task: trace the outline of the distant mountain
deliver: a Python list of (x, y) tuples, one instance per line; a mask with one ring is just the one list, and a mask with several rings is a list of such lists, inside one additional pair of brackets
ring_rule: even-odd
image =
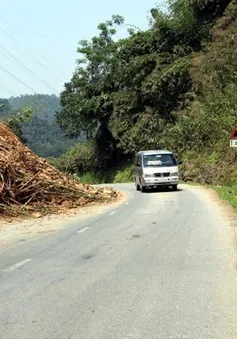
[(35, 116), (36, 116), (40, 119), (46, 120), (51, 122), (55, 120), (55, 112), (61, 109), (60, 104), (60, 98), (55, 95), (34, 94), (36, 95), (22, 95), (18, 97), (12, 97), (8, 99), (9, 103), (13, 110), (14, 109), (19, 109), (26, 105), (31, 107), (33, 111)]
[(22, 95), (18, 97), (12, 97), (8, 100), (9, 104), (12, 109), (20, 109), (24, 106), (27, 106), (31, 108), (34, 114), (32, 122), (23, 124), (22, 127), (23, 136), (27, 141), (27, 146), (37, 154), (43, 157), (57, 157), (68, 150), (68, 148), (74, 145), (78, 140), (72, 140), (65, 136), (55, 119), (55, 112), (60, 110), (60, 99), (55, 95), (44, 95), (36, 94), (34, 95)]

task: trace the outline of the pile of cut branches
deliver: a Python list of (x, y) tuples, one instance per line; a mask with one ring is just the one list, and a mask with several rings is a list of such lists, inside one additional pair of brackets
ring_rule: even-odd
[(43, 214), (56, 211), (65, 208), (71, 208), (88, 204), (116, 200), (118, 196), (117, 192), (108, 188), (96, 188), (82, 184), (68, 176), (62, 173), (49, 164), (45, 159), (41, 159), (20, 142), (17, 136), (12, 133), (8, 127), (0, 122), (0, 214), (11, 215), (17, 215), (31, 212), (32, 211), (39, 211)]

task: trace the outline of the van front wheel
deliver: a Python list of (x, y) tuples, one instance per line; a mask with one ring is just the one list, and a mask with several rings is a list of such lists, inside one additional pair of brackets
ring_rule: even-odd
[(145, 187), (141, 185), (140, 188), (141, 192), (144, 193), (146, 192), (146, 188)]
[(173, 191), (177, 191), (177, 189), (178, 185), (172, 185), (172, 189)]

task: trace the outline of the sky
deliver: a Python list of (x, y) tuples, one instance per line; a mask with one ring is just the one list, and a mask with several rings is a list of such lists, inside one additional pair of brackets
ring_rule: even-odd
[[(40, 93), (45, 94), (59, 94), (63, 89), (64, 83), (70, 81), (75, 68), (75, 62), (78, 56), (76, 51), (79, 40), (85, 39), (89, 40), (97, 34), (97, 25), (101, 22), (108, 20), (114, 14), (121, 14), (125, 19), (125, 23), (137, 26), (141, 29), (148, 29), (148, 22), (149, 10), (157, 5), (157, 0), (121, 0), (117, 1), (105, 0), (70, 0), (66, 1), (44, 0), (39, 1), (25, 0), (1, 0), (0, 25), (0, 98), (7, 98), (24, 94)], [(120, 37), (124, 37), (126, 32), (125, 28), (118, 33)]]

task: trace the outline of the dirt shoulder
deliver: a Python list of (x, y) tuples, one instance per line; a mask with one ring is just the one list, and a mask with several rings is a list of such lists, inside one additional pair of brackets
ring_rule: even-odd
[(206, 195), (206, 199), (217, 205), (227, 223), (227, 225), (237, 229), (237, 213), (231, 205), (227, 202), (221, 199), (217, 192), (214, 189), (203, 186), (193, 185), (194, 186), (190, 185), (183, 184), (182, 186), (184, 187), (188, 187), (189, 189), (199, 191)]
[(127, 193), (119, 193), (118, 198), (115, 202), (103, 204), (95, 204), (72, 209), (65, 209), (65, 211), (59, 214), (53, 214), (41, 217), (39, 214), (29, 217), (29, 219), (15, 218), (14, 219), (8, 218), (0, 219), (0, 249), (5, 248), (17, 242), (29, 240), (30, 238), (37, 237), (49, 234), (53, 234), (63, 228), (67, 227), (74, 222), (83, 220), (90, 216), (101, 214), (112, 208), (116, 208), (120, 206), (127, 201), (128, 197)]
[(230, 240), (233, 245), (233, 248), (235, 252), (235, 256), (237, 260), (237, 213), (235, 209), (226, 201), (223, 200), (213, 188), (210, 188), (203, 186), (183, 184), (182, 186), (188, 188), (189, 190), (193, 190), (201, 192), (204, 196), (205, 199), (209, 201), (216, 206), (221, 213), (228, 229), (229, 240)]

